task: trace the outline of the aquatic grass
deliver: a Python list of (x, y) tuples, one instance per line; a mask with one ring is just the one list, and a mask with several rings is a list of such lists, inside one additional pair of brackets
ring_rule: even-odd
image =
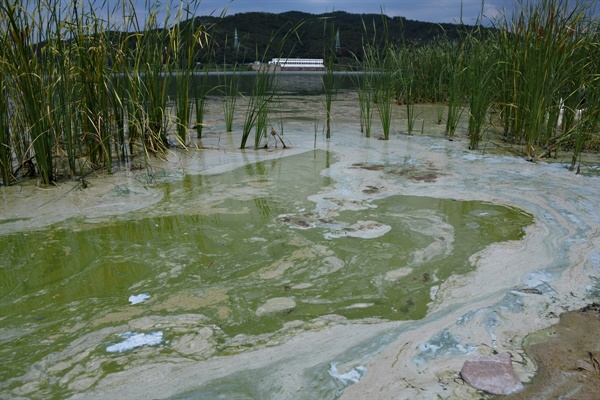
[(232, 132), (233, 128), (233, 122), (238, 95), (238, 81), (235, 70), (234, 71), (228, 83), (226, 79), (225, 86), (227, 92), (223, 95), (223, 105), (224, 117), (226, 125), (226, 132)]
[(239, 83), (237, 74), (237, 65), (235, 65), (232, 73), (223, 72), (223, 85), (224, 91), (222, 101), (225, 123), (227, 132), (232, 132), (233, 128), (233, 121), (235, 113), (235, 109), (239, 93)]
[[(175, 116), (176, 140), (186, 144), (190, 112), (189, 85), (193, 62), (206, 39), (202, 25), (182, 24), (182, 19), (192, 16), (199, 1), (183, 2), (173, 25), (170, 11), (162, 22), (156, 21), (160, 11), (158, 3), (146, 3), (145, 21), (140, 24), (134, 5), (129, 0), (119, 0), (110, 7), (103, 3), (97, 10), (104, 10), (101, 17), (96, 11), (96, 6), (87, 2), (67, 2), (52, 0), (16, 2), (4, 0), (0, 4), (0, 17), (4, 24), (1, 39), (2, 91), (2, 144), (5, 151), (2, 156), (2, 183), (7, 184), (6, 174), (14, 174), (27, 168), (38, 177), (40, 184), (47, 184), (61, 176), (77, 178), (91, 169), (103, 168), (112, 173), (116, 160), (124, 160), (138, 152), (160, 154), (166, 150), (168, 143), (167, 121)], [(178, 82), (178, 91), (173, 100), (167, 92), (167, 82), (174, 74)], [(168, 101), (175, 100), (175, 115), (171, 116), (167, 107)]]
[(51, 131), (51, 118), (50, 113), (53, 108), (51, 103), (52, 97), (45, 78), (51, 71), (44, 70), (50, 67), (43, 56), (41, 62), (30, 62), (39, 56), (38, 51), (32, 44), (43, 40), (42, 29), (45, 24), (42, 14), (29, 15), (22, 6), (6, 1), (2, 3), (2, 18), (6, 25), (6, 46), (5, 53), (7, 66), (4, 70), (11, 78), (12, 84), (10, 88), (9, 98), (14, 102), (17, 121), (14, 128), (23, 132), (23, 136), (18, 139), (25, 143), (25, 151), (18, 163), (26, 160), (35, 159), (37, 166), (37, 172), (42, 183), (46, 184), (54, 181), (53, 168), (53, 156), (52, 151), (55, 137)]
[(453, 140), (461, 116), (464, 109), (464, 100), (465, 96), (463, 83), (465, 72), (467, 68), (466, 64), (464, 43), (449, 43), (446, 54), (447, 58), (445, 66), (445, 71), (447, 82), (447, 107), (446, 134), (450, 140)]
[[(374, 49), (367, 43), (365, 43), (363, 38), (362, 52), (363, 56), (361, 62), (362, 74), (356, 76), (355, 83), (357, 87), (359, 106), (360, 131), (364, 133), (367, 138), (371, 137), (372, 124), (373, 120), (374, 102), (374, 81), (375, 67), (373, 64), (375, 60), (373, 53)], [(359, 63), (359, 57), (355, 54), (353, 54), (354, 59)], [(363, 20), (363, 28), (366, 33), (366, 28)]]
[[(336, 40), (335, 27), (334, 23), (330, 23), (329, 39), (325, 39), (324, 57), (326, 70), (322, 80), (322, 85), (324, 90), (326, 115), (325, 125), (326, 129), (326, 139), (331, 138), (332, 102), (337, 91), (335, 85), (334, 67), (336, 58), (335, 47)], [(324, 19), (324, 36), (327, 37), (327, 25), (328, 19)]]
[[(175, 73), (177, 82), (176, 122), (177, 138), (182, 146), (186, 146), (188, 141), (188, 128), (190, 124), (191, 112), (190, 88), (193, 84), (193, 69), (196, 44), (202, 34), (202, 26), (196, 29), (193, 24), (188, 22), (187, 24), (178, 23), (173, 26), (172, 30), (172, 36), (173, 48), (175, 55), (175, 62), (177, 69)], [(182, 3), (178, 11), (177, 21), (191, 20), (195, 12), (191, 7), (195, 4)]]
[(367, 72), (363, 75), (360, 86), (358, 90), (360, 113), (360, 118), (361, 132), (364, 132), (367, 138), (371, 137), (372, 125), (373, 120), (374, 98), (372, 84), (370, 76), (371, 74)]
[(406, 112), (407, 134), (412, 136), (414, 129), (414, 125), (416, 121), (417, 115), (415, 111), (416, 96), (418, 91), (416, 77), (416, 61), (412, 58), (416, 56), (415, 52), (409, 51), (407, 44), (403, 43), (401, 50), (391, 52), (397, 73), (395, 99), (398, 104), (404, 104)]
[(519, 6), (511, 16), (505, 15), (500, 24), (506, 33), (500, 35), (503, 53), (507, 58), (505, 66), (512, 74), (512, 97), (510, 101), (511, 113), (509, 130), (516, 140), (525, 142), (525, 154), (527, 159), (535, 161), (540, 153), (539, 149), (543, 149), (550, 145), (554, 138), (556, 131), (546, 124), (546, 120), (556, 121), (557, 109), (562, 107), (561, 102), (565, 91), (569, 94), (584, 86), (590, 75), (581, 72), (589, 64), (590, 54), (579, 50), (591, 39), (588, 35), (589, 27), (586, 22), (587, 8), (583, 3), (563, 0), (543, 0), (539, 2), (516, 2)]
[(254, 83), (248, 101), (246, 115), (243, 127), (241, 143), (239, 148), (245, 148), (248, 139), (253, 128), (255, 128), (254, 149), (257, 150), (260, 146), (261, 140), (266, 137), (266, 132), (268, 124), (268, 105), (274, 95), (273, 85), (274, 85), (274, 72), (265, 68), (257, 71)]
[[(278, 31), (273, 34), (263, 54), (259, 54), (257, 48), (256, 53), (256, 59), (261, 61), (261, 67), (258, 68), (247, 104), (246, 116), (243, 125), (240, 149), (245, 148), (252, 129), (255, 128), (254, 145), (255, 151), (259, 148), (263, 139), (267, 139), (267, 131), (269, 124), (268, 111), (268, 107), (277, 92), (275, 76), (277, 69), (276, 65), (266, 65), (267, 55), (272, 52), (281, 58), (285, 58), (283, 51), (286, 41), (293, 37), (300, 41), (298, 34), (298, 30), (306, 21), (301, 21), (290, 27), (286, 25), (282, 26)], [(279, 37), (279, 41), (275, 39)]]
[[(394, 47), (387, 39), (387, 27), (385, 18), (383, 18), (384, 26), (383, 43), (380, 42), (375, 31), (372, 40), (363, 45), (363, 55), (365, 64), (370, 70), (367, 75), (372, 78), (373, 100), (378, 111), (382, 127), (384, 140), (388, 140), (391, 128), (394, 95), (396, 90), (395, 85), (395, 80), (397, 75), (394, 52), (396, 51)], [(363, 110), (368, 112), (367, 106), (363, 103)], [(363, 27), (366, 33), (366, 27), (363, 21)], [(363, 116), (369, 118), (368, 113)], [(371, 122), (365, 119), (364, 123)], [(365, 89), (369, 89), (368, 85)]]
[(195, 126), (196, 130), (197, 138), (201, 138), (204, 124), (205, 106), (207, 97), (210, 91), (208, 80), (209, 76), (209, 72), (206, 67), (202, 73), (201, 72), (200, 82), (198, 82), (198, 74), (194, 74), (193, 95), (194, 100), (195, 120)]
[[(4, 185), (7, 186), (12, 178), (12, 162), (10, 136), (9, 117), (9, 110), (8, 97), (6, 93), (7, 88), (6, 75), (4, 69), (6, 64), (2, 63), (0, 66), (0, 176)], [(4, 38), (0, 38), (0, 46), (5, 42)]]
[(379, 114), (383, 132), (383, 140), (389, 140), (392, 118), (393, 120), (393, 100), (395, 91), (394, 84), (395, 76), (392, 49), (386, 46), (381, 57), (378, 60), (379, 65), (378, 72), (375, 79), (376, 90), (375, 95), (376, 106)]
[(493, 96), (496, 91), (494, 87), (497, 75), (496, 69), (497, 63), (494, 58), (493, 43), (491, 39), (477, 37), (471, 34), (467, 40), (469, 48), (468, 53), (469, 60), (466, 75), (466, 83), (469, 100), (469, 106), (468, 110), (469, 116), (468, 127), (469, 149), (477, 149), (482, 138), (484, 124), (488, 115), (488, 111), (492, 105)]

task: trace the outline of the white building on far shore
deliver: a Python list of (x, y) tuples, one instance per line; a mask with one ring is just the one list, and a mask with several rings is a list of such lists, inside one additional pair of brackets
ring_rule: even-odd
[(323, 71), (326, 69), (324, 65), (324, 59), (314, 59), (292, 58), (274, 58), (268, 62), (268, 67), (270, 70), (281, 71)]

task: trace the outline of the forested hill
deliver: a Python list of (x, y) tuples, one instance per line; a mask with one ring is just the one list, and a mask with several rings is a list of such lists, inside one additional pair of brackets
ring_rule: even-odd
[[(277, 14), (258, 12), (241, 13), (223, 17), (196, 17), (193, 21), (195, 26), (204, 25), (216, 45), (214, 49), (214, 60), (218, 63), (265, 61), (277, 56), (308, 58), (324, 58), (325, 50), (335, 46), (336, 34), (339, 30), (339, 50), (337, 54), (338, 59), (349, 61), (356, 58), (361, 59), (363, 44), (387, 40), (393, 43), (424, 44), (443, 35), (452, 40), (459, 39), (461, 31), (471, 30), (475, 27), (455, 24), (438, 24), (409, 20), (402, 17), (389, 17), (379, 14), (353, 14), (341, 11), (317, 15), (294, 11)], [(234, 46), (234, 37), (237, 29), (238, 47)]]

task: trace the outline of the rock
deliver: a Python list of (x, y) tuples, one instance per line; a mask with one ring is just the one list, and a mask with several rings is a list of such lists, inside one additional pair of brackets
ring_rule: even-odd
[(514, 393), (523, 389), (523, 385), (514, 373), (512, 367), (511, 358), (508, 352), (496, 355), (488, 356), (479, 356), (466, 360), (461, 370), (461, 376), (467, 383), (477, 389), (482, 390), (488, 393), (498, 395), (505, 395)]

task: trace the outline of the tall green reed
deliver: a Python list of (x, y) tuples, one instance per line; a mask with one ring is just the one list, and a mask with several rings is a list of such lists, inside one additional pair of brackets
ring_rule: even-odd
[[(8, 185), (13, 176), (10, 136), (9, 117), (9, 108), (6, 84), (7, 86), (5, 68), (5, 64), (1, 62), (0, 67), (0, 176), (4, 185)], [(3, 34), (0, 34), (0, 46), (4, 49), (5, 38)]]
[(326, 119), (325, 123), (326, 129), (326, 139), (331, 138), (332, 103), (334, 97), (336, 92), (334, 69), (336, 55), (335, 50), (335, 42), (336, 40), (335, 27), (333, 23), (329, 24), (330, 27), (328, 36), (327, 29), (327, 24), (328, 20), (324, 18), (324, 34), (325, 38), (324, 59), (326, 71), (322, 79), (322, 84), (324, 91), (325, 99)]
[[(94, 4), (88, 2), (52, 0), (18, 2), (10, 0), (1, 0), (0, 17), (4, 28), (1, 36), (2, 94), (4, 111), (2, 115), (2, 165), (3, 184), (8, 183), (6, 177), (26, 164), (35, 171), (41, 183), (47, 184), (60, 176), (78, 177), (93, 168), (104, 168), (111, 173), (116, 159), (121, 160), (138, 153), (164, 152), (168, 144), (168, 120), (175, 117), (177, 138), (184, 144), (190, 109), (188, 100), (192, 65), (197, 57), (197, 49), (207, 38), (201, 37), (202, 27), (181, 24), (183, 18), (191, 17), (198, 1), (184, 2), (172, 26), (169, 11), (162, 23), (157, 20), (161, 10), (158, 3), (146, 2), (147, 14), (140, 23), (134, 4), (128, 0), (118, 0), (109, 10), (105, 3), (101, 4), (102, 16), (96, 13)], [(167, 80), (177, 68), (178, 89), (173, 116), (168, 106)]]
[(588, 39), (587, 35), (580, 35), (586, 15), (586, 9), (584, 3), (572, 3), (566, 0), (542, 0), (538, 2), (517, 1), (519, 6), (511, 16), (505, 16), (501, 23), (504, 28), (505, 33), (500, 36), (503, 52), (507, 57), (506, 66), (512, 74), (512, 89), (510, 129), (517, 140), (525, 142), (527, 159), (534, 161), (543, 149), (552, 143), (555, 130), (546, 124), (547, 119), (556, 120), (557, 108), (562, 108), (561, 99), (565, 90), (572, 93), (573, 89), (584, 84), (577, 76), (587, 63), (590, 56), (577, 51)]
[[(190, 124), (191, 112), (190, 89), (194, 83), (193, 74), (193, 68), (195, 64), (195, 47), (198, 40), (202, 33), (202, 27), (196, 29), (193, 23), (188, 23), (184, 24), (180, 23), (174, 25), (172, 29), (172, 34), (173, 50), (175, 54), (175, 64), (176, 68), (174, 72), (177, 81), (176, 110), (176, 122), (177, 138), (181, 145), (186, 146), (188, 141), (188, 129)], [(182, 3), (179, 9), (177, 19), (178, 21), (191, 20), (194, 14), (190, 4)]]
[(482, 138), (484, 124), (488, 116), (488, 112), (492, 104), (493, 96), (495, 92), (494, 86), (496, 83), (497, 74), (496, 69), (497, 63), (494, 56), (494, 50), (495, 40), (477, 36), (477, 31), (475, 34), (471, 34), (467, 40), (468, 50), (468, 68), (465, 74), (466, 78), (466, 90), (469, 101), (469, 106), (468, 110), (469, 114), (468, 131), (470, 149), (477, 149)]
[[(233, 121), (235, 113), (235, 110), (239, 93), (239, 86), (238, 67), (237, 62), (233, 65), (233, 69), (230, 74), (227, 70), (226, 56), (224, 54), (223, 71), (223, 76), (222, 74), (223, 81), (222, 86), (223, 90), (222, 97), (223, 95), (222, 101), (225, 123), (227, 132), (232, 132), (233, 128)], [(236, 47), (236, 54), (238, 50)]]
[(247, 101), (247, 105), (246, 116), (243, 125), (240, 149), (246, 148), (247, 141), (253, 128), (255, 129), (254, 142), (254, 149), (257, 150), (261, 145), (262, 141), (268, 139), (267, 134), (267, 130), (269, 125), (268, 110), (269, 105), (277, 92), (275, 75), (278, 69), (277, 65), (267, 65), (267, 58), (270, 53), (277, 55), (277, 58), (286, 58), (288, 54), (284, 55), (283, 51), (285, 42), (295, 35), (299, 41), (298, 30), (306, 21), (302, 21), (290, 27), (284, 25), (278, 32), (274, 33), (263, 54), (256, 53), (256, 59), (261, 61), (261, 67), (257, 69), (250, 95)]
[(390, 46), (386, 44), (378, 60), (379, 65), (377, 74), (375, 79), (376, 85), (376, 91), (375, 96), (376, 106), (379, 113), (381, 123), (384, 136), (384, 140), (389, 140), (393, 115), (393, 109), (395, 89), (395, 85), (394, 81), (396, 76), (393, 59), (393, 50)]
[(464, 43), (450, 43), (447, 47), (445, 68), (444, 72), (446, 77), (447, 93), (447, 105), (446, 134), (450, 140), (453, 140), (461, 116), (464, 109), (464, 86), (463, 84), (465, 72), (467, 69)]
[(223, 77), (224, 81), (223, 86), (224, 88), (223, 99), (222, 99), (224, 116), (227, 132), (232, 132), (233, 128), (233, 123), (239, 91), (239, 82), (235, 65), (232, 74), (228, 76), (225, 71)]
[[(374, 47), (365, 42), (363, 37), (362, 52), (363, 56), (361, 62), (362, 68), (361, 73), (355, 80), (358, 93), (360, 116), (360, 130), (365, 133), (366, 138), (371, 137), (372, 124), (373, 120), (374, 102), (374, 79), (376, 72), (375, 64), (376, 58), (374, 52)], [(355, 53), (353, 56), (358, 63), (359, 57)]]

